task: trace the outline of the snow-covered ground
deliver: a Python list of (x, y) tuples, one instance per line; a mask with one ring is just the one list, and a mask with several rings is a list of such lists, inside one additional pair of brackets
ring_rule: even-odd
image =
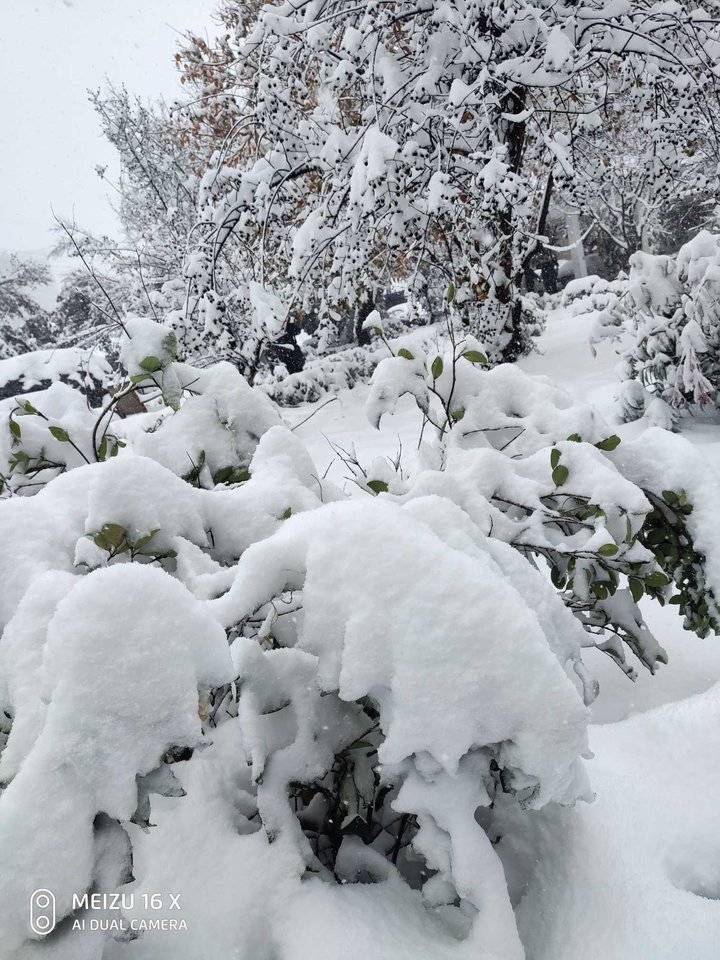
[[(669, 653), (670, 661), (653, 676), (641, 668), (636, 683), (629, 681), (605, 655), (589, 651), (585, 657), (602, 687), (594, 707), (591, 744), (595, 757), (588, 764), (596, 802), (532, 815), (546, 820), (538, 853), (538, 870), (517, 911), (529, 960), (700, 960), (718, 957), (720, 929), (720, 791), (720, 640), (712, 636), (703, 641), (685, 631), (674, 608), (647, 605), (648, 624)], [(345, 470), (330, 446), (354, 444), (360, 459), (395, 455), (401, 442), (406, 456), (417, 448), (418, 413), (414, 403), (406, 397), (376, 432), (363, 413), (368, 387), (359, 386), (321, 408), (298, 407), (286, 416), (294, 424), (313, 414), (296, 432), (308, 446), (319, 468), (340, 481)], [(588, 323), (558, 315), (550, 321), (538, 353), (521, 362), (526, 372), (551, 378), (581, 400), (597, 406), (623, 437), (637, 436), (643, 424), (620, 425), (615, 417), (616, 355), (605, 342), (594, 359), (588, 345)], [(720, 427), (710, 422), (691, 425), (685, 432), (711, 462), (720, 463)]]

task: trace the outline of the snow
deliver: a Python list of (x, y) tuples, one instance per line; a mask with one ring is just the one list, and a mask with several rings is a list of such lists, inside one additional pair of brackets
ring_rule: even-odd
[[(451, 444), (452, 470), (426, 472), (412, 485), (388, 471), (393, 496), (339, 498), (344, 468), (336, 463), (325, 480), (332, 444), (356, 445), (361, 460), (394, 455), (400, 438), (412, 467), (427, 455), (415, 450), (419, 415), (413, 397), (401, 397), (374, 430), (363, 410), (378, 384), (338, 392), (336, 402), (286, 411), (290, 423), (313, 417), (292, 432), (260, 398), (258, 437), (241, 441), (251, 479), (238, 486), (201, 489), (179, 479), (180, 460), (138, 455), (138, 442), (180, 422), (176, 449), (196, 438), (195, 412), (207, 396), (236, 404), (240, 430), (253, 423), (254, 405), (223, 366), (202, 372), (193, 396), (154, 433), (142, 434), (148, 414), (126, 425), (131, 448), (107, 462), (76, 467), (33, 496), (2, 503), (0, 687), (0, 703), (15, 719), (1, 762), (0, 857), (19, 868), (2, 872), (3, 936), (10, 952), (27, 936), (27, 898), (37, 885), (53, 887), (62, 913), (74, 891), (113, 889), (122, 878), (102, 864), (122, 864), (129, 835), (134, 879), (122, 891), (179, 893), (188, 930), (152, 933), (127, 943), (60, 935), (54, 956), (77, 960), (193, 960), (208, 951), (245, 960), (298, 960), (302, 957), (463, 960), (596, 960), (715, 958), (720, 925), (718, 722), (720, 715), (720, 647), (684, 632), (675, 610), (644, 604), (649, 626), (670, 658), (655, 677), (643, 671), (634, 685), (598, 650), (582, 649), (585, 633), (548, 584), (513, 548), (484, 535), (494, 515), (486, 499), (514, 461), (471, 438)], [(558, 443), (572, 474), (607, 500), (608, 516), (594, 536), (615, 536), (611, 504), (619, 499), (635, 514), (647, 508), (612, 464), (647, 484), (652, 463), (662, 461), (668, 485), (686, 489), (696, 507), (690, 518), (716, 577), (716, 479), (700, 467), (720, 456), (710, 423), (694, 424), (684, 439), (614, 420), (614, 356), (604, 343), (594, 360), (586, 343), (590, 320), (557, 314), (540, 342), (542, 352), (512, 367), (460, 378), (456, 389), (466, 411), (462, 429), (482, 415), (484, 425), (524, 427), (524, 490), (541, 489), (549, 469), (545, 447), (553, 436), (578, 432), (591, 443)], [(392, 808), (419, 818), (415, 846), (437, 875), (419, 891), (407, 886), (389, 861), (347, 838), (337, 858), (338, 885), (310, 875), (286, 795), (288, 782), (309, 777), (360, 731), (352, 702), (368, 693), (381, 707), (383, 775), (401, 780)], [(103, 559), (90, 536), (106, 523), (122, 524), (133, 538), (157, 529), (156, 546), (177, 551), (175, 578), (147, 563), (94, 568)], [(136, 807), (136, 777), (154, 770), (169, 744), (205, 746), (172, 768), (179, 786), (151, 796), (151, 830), (127, 822)], [(197, 688), (232, 680), (240, 682), (239, 715), (202, 736)], [(490, 839), (478, 825), (489, 815), (488, 750), (511, 772), (524, 809), (495, 795)], [(239, 633), (228, 650), (224, 632), (251, 614), (266, 618), (266, 633), (296, 644), (272, 650)], [(280, 624), (267, 602), (287, 590), (302, 592), (302, 613)], [(624, 439), (608, 457), (590, 445), (615, 431)], [(207, 449), (217, 460), (240, 447), (220, 447), (204, 426)], [(385, 366), (411, 372), (416, 362), (399, 356)], [(150, 917), (138, 900), (126, 917)], [(51, 764), (72, 752), (80, 764)], [(272, 835), (258, 829), (257, 808)]]
[[(679, 3), (587, 0), (588, 6), (494, 2), (341, 5), (279, 2), (247, 13), (256, 26), (221, 47), (226, 69), (227, 168), (191, 176), (188, 192), (201, 182), (182, 279), (140, 286), (162, 317), (123, 316), (120, 359), (132, 384), (97, 407), (114, 373), (98, 353), (42, 351), (0, 367), (0, 705), (0, 940), (6, 960), (306, 960), (615, 960), (711, 960), (720, 939), (720, 650), (708, 634), (720, 630), (720, 448), (714, 392), (720, 238), (704, 231), (672, 257), (639, 252), (616, 282), (584, 277), (555, 299), (518, 289), (532, 266), (552, 191), (588, 211), (622, 187), (622, 160), (645, 174), (629, 211), (648, 250), (673, 178), (682, 201), (699, 165), (720, 26)], [(120, 921), (180, 920), (181, 930), (113, 936), (73, 928), (90, 917), (77, 895), (124, 892)], [(607, 147), (599, 104), (645, 112), (632, 158)], [(361, 316), (403, 282), (417, 294), (403, 319), (372, 311), (363, 325), (371, 346), (338, 351)], [(200, 64), (184, 147), (199, 135), (213, 81)], [(279, 340), (286, 321), (316, 362), (289, 376)], [(60, 925), (45, 938), (33, 927), (33, 890), (52, 891)], [(547, 319), (537, 352), (512, 366), (495, 364), (522, 351)], [(586, 156), (566, 123), (568, 95), (575, 103)], [(62, 0), (87, 26), (86, 0)], [(235, 93), (253, 114), (234, 123)], [(153, 254), (153, 231), (140, 230), (144, 252)], [(597, 222), (612, 235), (612, 207)]]
[(0, 394), (6, 393), (9, 386), (13, 385), (16, 393), (25, 393), (37, 387), (61, 380), (83, 385), (89, 378), (103, 384), (110, 376), (110, 368), (102, 350), (69, 347), (54, 349), (42, 349), (0, 360)]
[[(17, 774), (4, 792), (0, 818), (0, 853), (5, 867), (0, 883), (4, 907), (1, 931), (5, 949), (12, 951), (29, 935), (27, 906), (33, 889), (52, 889), (60, 917), (70, 912), (73, 893), (84, 893), (93, 879), (93, 823), (98, 812), (123, 820), (129, 819), (137, 804), (136, 777), (157, 767), (164, 752), (172, 745), (196, 745), (201, 739), (197, 689), (225, 682), (233, 676), (224, 632), (182, 585), (157, 568), (130, 564), (97, 571), (78, 579), (53, 610), (48, 610), (45, 647), (33, 679), (46, 706), (44, 720)], [(32, 704), (38, 693), (14, 685), (13, 709), (25, 710), (27, 694)]]
[(720, 744), (720, 683), (705, 693), (644, 713), (617, 724), (595, 728), (591, 736), (593, 785), (597, 795), (595, 804), (531, 815), (544, 821), (538, 835), (535, 875), (518, 907), (518, 920), (528, 954), (534, 960), (625, 960), (633, 956), (663, 960), (679, 957), (708, 960), (717, 956), (720, 889), (720, 810), (716, 801), (720, 782), (717, 760)]
[(251, 389), (245, 380), (231, 364), (224, 362), (200, 372), (186, 370), (182, 364), (174, 364), (162, 375), (175, 374), (183, 384), (188, 384), (195, 395), (189, 397), (178, 411), (149, 430), (134, 430), (131, 425), (126, 435), (132, 438), (133, 450), (156, 460), (179, 476), (185, 476), (198, 465), (204, 465), (211, 478), (224, 468), (247, 468), (258, 441), (265, 431), (283, 422), (272, 402), (264, 395)]

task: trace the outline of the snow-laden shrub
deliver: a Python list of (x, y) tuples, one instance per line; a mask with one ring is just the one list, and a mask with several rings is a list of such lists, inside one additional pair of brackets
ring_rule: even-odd
[[(362, 347), (356, 346), (318, 356), (308, 361), (301, 372), (273, 374), (259, 377), (256, 382), (273, 400), (282, 406), (293, 406), (318, 400), (327, 394), (354, 387), (358, 383), (369, 381), (380, 360), (386, 355), (387, 349), (384, 344), (373, 343)], [(395, 351), (404, 347), (411, 349), (415, 343), (424, 348), (437, 337), (437, 331), (433, 326), (396, 335), (388, 328), (388, 337), (391, 348)], [(372, 323), (380, 323), (378, 311), (372, 311)], [(384, 326), (389, 328), (393, 324), (385, 322)]]
[(585, 293), (572, 284), (564, 294), (572, 314), (593, 315), (592, 343), (607, 339), (615, 340), (621, 353), (622, 404), (624, 417), (630, 421), (645, 415), (658, 426), (671, 428), (680, 412), (717, 408), (720, 383), (720, 236), (702, 231), (673, 255), (654, 255), (638, 251), (630, 258), (630, 277), (608, 282), (593, 278)]
[(76, 577), (56, 571), (33, 583), (3, 638), (4, 678), (10, 693), (2, 698), (16, 718), (3, 757), (3, 779), (8, 783), (0, 803), (0, 848), (2, 852), (3, 948), (10, 953), (27, 938), (28, 906), (33, 889), (52, 890), (59, 917), (72, 913), (72, 895), (99, 883), (121, 884), (131, 872), (130, 844), (118, 821), (131, 819), (138, 806), (138, 775), (173, 776), (162, 760), (168, 748), (193, 748), (203, 741), (197, 693), (230, 679), (232, 672), (224, 632), (207, 610), (177, 581), (153, 567), (128, 564)]
[(548, 299), (548, 307), (558, 306), (563, 316), (587, 318), (591, 324), (591, 346), (600, 341), (607, 332), (622, 323), (622, 308), (623, 300), (628, 290), (628, 275), (621, 272), (616, 279), (610, 280), (594, 275), (572, 280), (565, 287), (560, 294)]
[(109, 432), (105, 433), (100, 448), (95, 445), (97, 417), (99, 412), (89, 408), (84, 394), (59, 381), (45, 390), (22, 395), (0, 402), (0, 496), (33, 495), (51, 478), (70, 469), (115, 455), (125, 442)]
[[(147, 318), (127, 318), (119, 356), (124, 367), (123, 384), (102, 407), (91, 407), (83, 393), (60, 381), (48, 388), (14, 396), (0, 402), (0, 494), (33, 494), (54, 476), (85, 463), (100, 462), (114, 456), (125, 446), (161, 462), (178, 475), (205, 487), (246, 479), (249, 463), (260, 436), (282, 420), (268, 397), (251, 389), (241, 374), (225, 361), (201, 370), (176, 359), (177, 345), (173, 331)], [(126, 398), (131, 397), (139, 414), (122, 419), (118, 412)]]
[[(625, 665), (624, 641), (651, 670), (664, 656), (637, 612), (639, 590), (663, 600), (675, 575), (688, 618), (716, 618), (712, 591), (720, 581), (720, 556), (706, 530), (718, 490), (712, 478), (688, 483), (682, 464), (660, 477), (654, 465), (678, 453), (679, 438), (653, 437), (641, 447), (617, 443), (598, 416), (546, 382), (503, 365), (487, 373), (478, 343), (455, 341), (447, 355), (425, 360), (406, 349), (380, 364), (369, 398), (375, 423), (405, 389), (411, 390), (436, 436), (426, 438), (422, 471), (359, 474), (353, 497), (321, 477), (297, 436), (277, 422), (262, 429), (242, 481), (204, 485), (216, 447), (203, 417), (181, 419), (194, 402), (240, 403), (234, 430), (267, 409), (268, 399), (247, 386), (223, 394), (225, 369), (193, 370), (175, 359), (173, 341), (162, 328), (131, 322), (124, 358), (136, 389), (166, 397), (154, 416), (161, 425), (144, 433), (142, 456), (130, 429), (126, 447), (50, 478), (33, 497), (12, 496), (0, 502), (0, 855), (2, 859), (0, 938), (10, 960), (35, 956), (42, 936), (30, 927), (29, 898), (36, 889), (54, 892), (58, 922), (41, 947), (50, 958), (196, 960), (209, 950), (247, 960), (301, 960), (321, 944), (326, 956), (397, 958), (399, 946), (425, 958), (521, 960), (523, 953), (503, 867), (491, 840), (498, 836), (497, 810), (524, 837), (534, 826), (528, 812), (591, 797), (585, 764), (587, 709), (598, 689), (582, 659), (583, 646), (598, 645)], [(184, 423), (183, 438), (209, 452), (199, 473), (184, 479), (163, 452), (162, 430), (174, 422)], [(644, 531), (653, 513), (652, 530), (686, 535), (680, 573), (667, 573)], [(82, 898), (89, 893), (127, 894), (120, 911), (97, 910)], [(528, 881), (536, 867), (532, 856), (515, 857), (514, 882)], [(682, 448), (679, 462), (702, 477)], [(176, 928), (146, 929), (162, 917)], [(543, 557), (553, 581), (533, 566)], [(179, 898), (181, 914), (171, 912), (170, 894)], [(692, 560), (697, 580), (685, 580)], [(81, 929), (91, 918), (106, 925)]]
[[(701, 476), (706, 473), (683, 441), (643, 438), (622, 445), (599, 414), (541, 378), (532, 378), (509, 364), (486, 370), (487, 362), (477, 343), (468, 338), (453, 342), (444, 354), (415, 356), (406, 351), (382, 361), (375, 373), (367, 402), (367, 415), (376, 427), (402, 394), (411, 394), (423, 416), (422, 436), (429, 427), (435, 439), (425, 440), (424, 461), (432, 469), (410, 482), (399, 475), (400, 465), (377, 460), (368, 470), (348, 460), (359, 484), (369, 491), (407, 497), (434, 492), (453, 500), (474, 517), (487, 535), (511, 544), (532, 561), (547, 564), (554, 586), (601, 650), (609, 654), (631, 678), (636, 673), (626, 658), (625, 646), (651, 671), (668, 658), (646, 625), (638, 604), (644, 594), (679, 605), (686, 626), (703, 636), (720, 628), (719, 583), (707, 570), (707, 535), (695, 512), (693, 462)], [(687, 461), (682, 471), (666, 469), (673, 456)], [(699, 491), (697, 503), (710, 504), (714, 493)]]
[[(85, 914), (73, 908), (73, 895), (91, 891), (149, 890), (166, 868), (166, 837), (185, 851), (182, 868), (175, 858), (173, 887), (187, 897), (189, 910), (206, 885), (215, 883), (218, 861), (191, 852), (224, 841), (234, 853), (226, 881), (241, 879), (242, 901), (266, 903), (266, 910), (229, 910), (216, 934), (212, 912), (194, 911), (191, 943), (229, 941), (241, 957), (271, 957), (276, 939), (286, 943), (283, 956), (300, 956), (284, 932), (295, 902), (310, 896), (316, 924), (335, 902), (332, 883), (339, 879), (358, 891), (347, 899), (350, 918), (390, 900), (425, 926), (435, 954), (522, 956), (501, 866), (474, 814), (501, 790), (527, 808), (589, 796), (582, 764), (587, 716), (574, 678), (584, 632), (547, 584), (511, 547), (489, 541), (475, 522), (447, 499), (431, 523), (432, 497), (401, 504), (345, 497), (319, 477), (298, 439), (277, 425), (262, 436), (244, 485), (203, 490), (183, 481), (158, 463), (130, 452), (59, 475), (33, 498), (11, 498), (0, 509), (0, 533), (4, 544), (0, 691), (9, 729), (0, 767), (6, 786), (0, 801), (0, 847), (4, 854), (2, 942), (21, 957), (30, 938), (26, 902), (34, 888), (52, 889), (63, 924), (45, 945), (60, 952), (81, 941), (71, 925)], [(99, 938), (74, 956), (101, 957), (104, 938)], [(533, 678), (517, 684), (518, 660)], [(264, 865), (254, 874), (244, 865), (246, 858)], [(380, 946), (384, 956), (392, 941), (391, 929)], [(163, 956), (183, 949), (179, 936)]]

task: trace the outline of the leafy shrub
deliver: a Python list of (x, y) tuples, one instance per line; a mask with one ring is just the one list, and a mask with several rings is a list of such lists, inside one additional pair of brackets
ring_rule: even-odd
[[(591, 798), (586, 769), (588, 705), (598, 693), (582, 650), (597, 645), (633, 675), (628, 650), (651, 670), (666, 658), (636, 608), (641, 591), (663, 603), (675, 582), (686, 620), (701, 633), (715, 625), (720, 559), (707, 532), (718, 491), (689, 458), (681, 439), (655, 430), (638, 445), (620, 443), (594, 411), (547, 383), (504, 365), (491, 370), (475, 340), (455, 338), (437, 355), (403, 347), (379, 364), (369, 394), (369, 414), (376, 425), (404, 391), (412, 393), (421, 412), (424, 468), (412, 475), (399, 460), (362, 467), (357, 457), (347, 462), (363, 492), (350, 496), (320, 476), (299, 439), (281, 423), (269, 400), (222, 365), (202, 371), (179, 362), (167, 329), (131, 322), (123, 357), (132, 387), (150, 407), (119, 425), (113, 413), (118, 395), (102, 411), (46, 412), (39, 403), (76, 394), (60, 383), (39, 396), (16, 397), (5, 421), (11, 443), (65, 452), (31, 497), (10, 484), (0, 508), (0, 629), (0, 778), (1, 935), (8, 951), (31, 950), (26, 896), (41, 886), (54, 891), (60, 923), (43, 944), (48, 955), (65, 956), (81, 942), (72, 924), (92, 914), (72, 899), (90, 892), (133, 891), (137, 900), (122, 914), (127, 921), (148, 919), (141, 895), (170, 889), (183, 900), (183, 949), (199, 957), (209, 942), (224, 953), (269, 960), (279, 942), (295, 957), (289, 938), (297, 915), (340, 954), (348, 923), (372, 939), (384, 957), (401, 936), (426, 957), (523, 956), (504, 874), (493, 842), (498, 811), (514, 810), (528, 831), (527, 811)], [(133, 955), (125, 934), (109, 928), (90, 941), (82, 956)], [(136, 946), (170, 958), (180, 942), (146, 936)], [(183, 474), (182, 446), (204, 461), (193, 475)], [(245, 473), (218, 477), (218, 466)], [(530, 873), (531, 858), (515, 867)]]
[(629, 277), (610, 282), (588, 277), (579, 285), (570, 285), (564, 297), (573, 314), (593, 317), (591, 342), (613, 339), (621, 352), (622, 403), (624, 418), (631, 421), (645, 415), (657, 425), (672, 428), (679, 414), (717, 408), (720, 383), (720, 345), (718, 303), (720, 291), (720, 237), (703, 230), (673, 255), (654, 255), (638, 251), (632, 257)]

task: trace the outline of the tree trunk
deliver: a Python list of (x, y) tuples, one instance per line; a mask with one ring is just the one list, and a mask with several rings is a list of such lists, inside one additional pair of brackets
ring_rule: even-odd
[(356, 308), (354, 323), (354, 338), (357, 344), (362, 346), (367, 345), (371, 342), (371, 336), (370, 331), (363, 329), (363, 324), (375, 308), (375, 303), (374, 294), (368, 291), (362, 299)]
[(569, 210), (566, 215), (566, 224), (569, 244), (572, 244), (571, 256), (574, 275), (577, 280), (588, 275), (583, 242), (580, 220), (580, 214), (578, 210)]

